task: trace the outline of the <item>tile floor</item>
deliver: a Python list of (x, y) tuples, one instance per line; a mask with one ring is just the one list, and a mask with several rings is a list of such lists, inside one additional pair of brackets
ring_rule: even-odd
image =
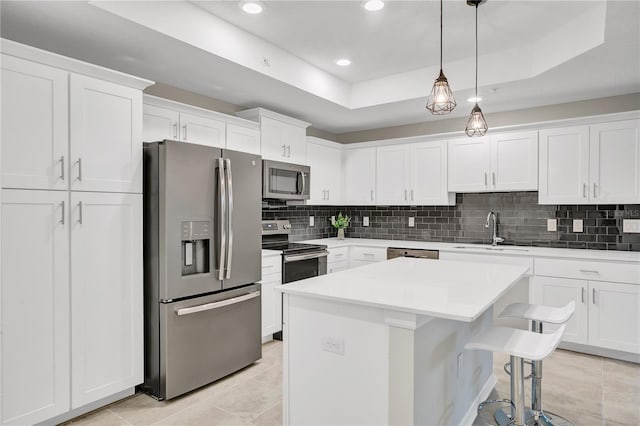
[[(263, 358), (253, 365), (216, 383), (168, 402), (159, 402), (143, 394), (139, 394), (69, 422), (72, 426), (93, 425), (282, 425), (281, 381), (282, 367), (281, 363), (282, 347), (281, 342), (269, 342), (263, 346)], [(543, 406), (549, 410), (565, 416), (579, 426), (626, 425), (640, 425), (640, 365), (566, 351), (558, 350), (545, 362), (543, 371), (544, 379)], [(491, 397), (508, 398), (509, 386), (508, 376), (503, 372), (503, 365), (509, 357), (494, 356), (494, 368), (499, 381)]]

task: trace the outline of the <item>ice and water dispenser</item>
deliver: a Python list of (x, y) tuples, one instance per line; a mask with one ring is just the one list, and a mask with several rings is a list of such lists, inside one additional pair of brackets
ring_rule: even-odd
[(210, 240), (211, 242), (210, 233), (211, 225), (209, 221), (189, 221), (187, 222), (182, 222), (182, 230), (181, 234), (182, 238), (182, 276), (204, 273), (208, 273), (210, 269), (209, 260)]

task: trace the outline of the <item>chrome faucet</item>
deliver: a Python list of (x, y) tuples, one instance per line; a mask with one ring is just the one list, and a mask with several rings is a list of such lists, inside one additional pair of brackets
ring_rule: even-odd
[(500, 237), (497, 236), (497, 215), (492, 211), (490, 211), (487, 216), (486, 222), (485, 224), (485, 228), (489, 228), (491, 220), (493, 217), (492, 238), (492, 246), (497, 246), (499, 243), (504, 242), (504, 238)]

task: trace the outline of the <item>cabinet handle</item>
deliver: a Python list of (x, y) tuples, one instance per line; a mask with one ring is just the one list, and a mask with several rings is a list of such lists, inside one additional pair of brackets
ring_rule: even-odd
[(59, 161), (60, 161), (61, 166), (60, 177), (59, 175), (60, 180), (64, 181), (65, 177), (65, 163), (64, 156), (61, 156)]
[(77, 161), (78, 167), (78, 175), (77, 179), (78, 181), (82, 181), (82, 162), (80, 156)]
[(492, 181), (494, 188), (496, 185), (496, 176), (495, 172), (492, 172)]
[(283, 152), (282, 156), (285, 157), (286, 157), (286, 145), (283, 144), (282, 146), (283, 148)]
[(177, 140), (178, 138), (178, 125), (177, 123), (173, 123), (173, 131), (174, 129), (173, 136), (174, 140)]
[(327, 200), (330, 200), (330, 191), (331, 190), (327, 189)]
[(585, 273), (599, 274), (599, 271), (597, 270), (593, 270), (579, 269), (580, 272)]
[(404, 198), (406, 202), (408, 198), (408, 192), (405, 188), (404, 193)]
[(344, 256), (344, 253), (339, 253), (335, 254), (335, 257), (340, 257)]
[(594, 287), (592, 290), (592, 302), (595, 306), (596, 302), (596, 290)]
[(593, 197), (596, 198), (597, 198), (596, 191), (597, 184), (594, 181), (593, 186)]
[(363, 253), (363, 256), (369, 257), (373, 257), (375, 255), (372, 253)]
[(588, 187), (587, 183), (584, 183), (583, 186), (583, 198), (587, 198), (587, 195)]
[(81, 224), (83, 223), (83, 204), (81, 200), (79, 203), (78, 201), (79, 214), (78, 219), (78, 223)]
[(374, 192), (372, 189), (370, 192), (370, 198), (372, 202), (374, 199)]
[(186, 141), (187, 139), (187, 124), (183, 125), (183, 140)]
[(289, 158), (291, 157), (290, 152), (291, 154), (291, 146), (289, 145), (287, 145), (287, 157)]
[(415, 190), (411, 189), (411, 201), (415, 200), (414, 199), (414, 191)]
[(488, 184), (488, 179), (487, 172), (485, 172), (484, 175), (484, 181), (486, 187)]
[(59, 222), (60, 224), (64, 225), (65, 223), (65, 200), (61, 201), (61, 218)]
[(585, 301), (585, 295), (586, 291), (584, 287), (582, 287), (581, 290), (581, 301), (584, 305)]

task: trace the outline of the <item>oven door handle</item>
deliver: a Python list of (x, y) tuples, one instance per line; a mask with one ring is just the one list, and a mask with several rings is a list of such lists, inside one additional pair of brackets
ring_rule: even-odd
[(246, 301), (260, 296), (261, 292), (257, 291), (251, 293), (236, 297), (216, 302), (209, 303), (185, 308), (176, 309), (175, 312), (179, 316), (215, 309)]
[(324, 251), (319, 252), (297, 255), (286, 255), (283, 257), (284, 263), (288, 263), (298, 261), (313, 259), (318, 258), (325, 257), (329, 254), (327, 250), (322, 250)]

